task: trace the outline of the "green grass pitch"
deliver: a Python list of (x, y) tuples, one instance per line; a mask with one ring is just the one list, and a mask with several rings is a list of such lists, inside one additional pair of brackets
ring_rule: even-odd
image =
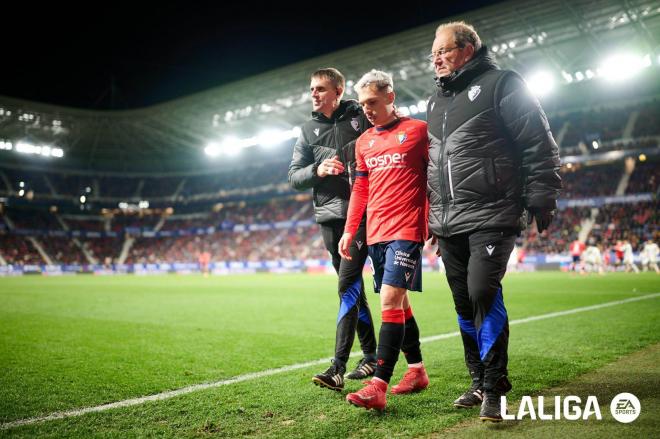
[[(332, 356), (337, 309), (336, 279), (331, 276), (262, 274), (237, 276), (109, 276), (35, 277), (0, 278), (0, 422), (4, 423), (128, 399)], [(476, 415), (474, 411), (454, 411), (450, 402), (469, 384), (458, 336), (422, 344), (422, 350), (432, 383), (427, 391), (410, 396), (389, 397), (387, 410), (382, 416), (347, 405), (343, 395), (313, 386), (310, 377), (325, 368), (324, 364), (191, 393), (166, 400), (1, 430), (0, 436), (79, 437), (101, 436), (122, 437), (235, 437), (251, 435), (273, 437), (412, 437), (434, 434)], [(510, 400), (558, 385), (660, 340), (660, 297), (510, 326), (510, 378), (514, 386)], [(605, 276), (580, 276), (563, 273), (510, 273), (504, 279), (505, 302), (511, 320), (651, 294), (660, 292), (660, 276), (653, 274), (609, 274)], [(424, 293), (412, 293), (412, 304), (423, 337), (457, 331), (456, 317), (444, 274), (424, 273)], [(377, 297), (368, 285), (368, 296), (376, 322), (381, 320)], [(406, 367), (402, 356), (393, 380), (398, 380)], [(361, 382), (347, 382), (347, 391), (359, 390)]]

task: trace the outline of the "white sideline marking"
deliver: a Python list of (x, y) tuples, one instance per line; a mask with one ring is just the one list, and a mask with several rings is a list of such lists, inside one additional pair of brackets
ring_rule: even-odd
[[(208, 383), (193, 385), (152, 395), (136, 398), (85, 408), (53, 413), (46, 416), (23, 419), (0, 424), (0, 430), (8, 429), (42, 422), (79, 416), (90, 413), (100, 412), (116, 408), (128, 407), (143, 404), (147, 402), (163, 400), (205, 389), (209, 389), (251, 380), (304, 368), (329, 362), (332, 358), (324, 358), (312, 361), (285, 366), (278, 368), (240, 375), (229, 379)], [(510, 321), (508, 325), (514, 325), (600, 309), (617, 305), (660, 297), (660, 292), (647, 295), (609, 302), (524, 318)], [(453, 332), (420, 338), (421, 344), (459, 336), (460, 331)], [(359, 355), (362, 352), (352, 352), (351, 357)]]

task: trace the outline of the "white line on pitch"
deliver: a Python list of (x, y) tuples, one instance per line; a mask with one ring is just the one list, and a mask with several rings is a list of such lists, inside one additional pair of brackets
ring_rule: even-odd
[[(329, 362), (331, 357), (315, 360), (257, 372), (240, 375), (229, 379), (208, 383), (193, 385), (152, 395), (141, 397), (85, 408), (53, 413), (46, 416), (23, 419), (0, 424), (0, 429), (6, 429), (53, 420), (79, 416), (90, 413), (100, 412), (116, 408), (128, 407), (143, 404), (147, 402), (163, 400), (205, 389), (214, 388), (274, 375)], [(659, 297), (660, 293), (652, 294), (577, 308), (518, 319), (510, 321), (509, 325), (514, 325), (600, 309), (637, 301), (651, 299)], [(460, 332), (459, 331), (420, 338), (421, 343), (427, 343), (459, 336)], [(353, 351), (350, 356), (355, 356), (362, 353)]]

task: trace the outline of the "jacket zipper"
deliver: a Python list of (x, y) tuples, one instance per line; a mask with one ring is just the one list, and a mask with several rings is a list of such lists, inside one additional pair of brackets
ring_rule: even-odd
[[(444, 236), (448, 236), (448, 228), (447, 224), (448, 214), (448, 207), (446, 197), (446, 190), (444, 186), (444, 176), (442, 175), (444, 155), (446, 144), (446, 136), (447, 120), (448, 108), (453, 102), (456, 93), (452, 93), (450, 103), (444, 108), (442, 127), (442, 138), (440, 154), (440, 182), (443, 205), (443, 212), (441, 222), (441, 228)], [(449, 176), (450, 185), (452, 184)], [(452, 192), (452, 200), (453, 198), (453, 190)]]
[(453, 187), (453, 183), (451, 169), (451, 159), (447, 158), (448, 164), (448, 171), (449, 183), (450, 189), (451, 199), (454, 205), (455, 205), (455, 199)]

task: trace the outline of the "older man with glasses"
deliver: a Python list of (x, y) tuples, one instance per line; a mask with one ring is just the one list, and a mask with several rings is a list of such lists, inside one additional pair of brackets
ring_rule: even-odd
[(467, 408), (481, 406), (480, 418), (485, 421), (502, 421), (501, 396), (512, 388), (508, 378), (508, 316), (503, 300), (502, 279), (517, 236), (534, 218), (540, 234), (552, 221), (561, 186), (558, 149), (550, 130), (547, 119), (537, 100), (530, 93), (523, 79), (515, 72), (499, 69), (473, 27), (463, 22), (453, 22), (438, 26), (429, 57), (434, 66), (437, 88), (426, 105), (430, 151), (428, 170), (429, 227), (439, 246), (458, 317), (467, 367), (472, 379), (472, 386), (454, 402), (454, 407)]

